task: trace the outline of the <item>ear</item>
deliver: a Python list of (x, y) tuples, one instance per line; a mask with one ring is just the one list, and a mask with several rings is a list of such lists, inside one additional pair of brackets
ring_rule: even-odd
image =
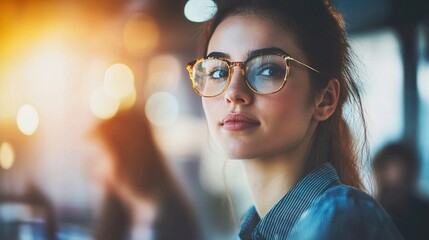
[(313, 118), (318, 121), (322, 121), (326, 120), (333, 114), (336, 109), (338, 103), (340, 92), (340, 85), (338, 80), (336, 79), (331, 79), (328, 84), (326, 88), (321, 91), (315, 98), (314, 102), (315, 108), (315, 110), (313, 114)]

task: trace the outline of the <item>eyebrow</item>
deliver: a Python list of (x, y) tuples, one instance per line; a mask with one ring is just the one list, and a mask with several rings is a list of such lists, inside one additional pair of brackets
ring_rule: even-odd
[(226, 53), (220, 52), (210, 52), (212, 53), (208, 54), (206, 58), (219, 58), (230, 59), (230, 55)]
[[(257, 55), (268, 54), (281, 54), (290, 55), (280, 48), (276, 47), (268, 47), (270, 48), (265, 48), (253, 50), (248, 52), (247, 57), (247, 58), (252, 57)], [(226, 53), (220, 52), (212, 52), (208, 54), (206, 58), (215, 58), (230, 59), (230, 55)]]
[(251, 57), (256, 55), (269, 54), (281, 54), (290, 55), (283, 50), (283, 49), (276, 47), (270, 47), (268, 48), (259, 49), (251, 51), (248, 55), (248, 57)]

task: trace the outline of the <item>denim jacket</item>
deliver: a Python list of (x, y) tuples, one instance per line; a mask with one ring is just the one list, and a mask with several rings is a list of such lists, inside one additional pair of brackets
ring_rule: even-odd
[(331, 164), (326, 163), (303, 178), (261, 219), (257, 213), (255, 207), (251, 207), (243, 218), (240, 227), (239, 238), (244, 240), (287, 240), (291, 239), (304, 240), (334, 240), (338, 239), (347, 240), (374, 240), (385, 239), (394, 240), (403, 238), (381, 206), (371, 197), (358, 189), (341, 184), (335, 170)]

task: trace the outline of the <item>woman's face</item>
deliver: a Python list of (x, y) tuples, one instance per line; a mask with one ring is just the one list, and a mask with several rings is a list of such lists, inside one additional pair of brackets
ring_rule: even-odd
[[(212, 98), (203, 98), (202, 101), (211, 136), (229, 158), (236, 159), (248, 159), (269, 157), (281, 154), (291, 154), (314, 133), (315, 123), (312, 119), (313, 111), (313, 101), (309, 101), (311, 89), (308, 69), (292, 62), (286, 85), (279, 92), (268, 95), (260, 95), (251, 91), (245, 83), (239, 67), (235, 67), (230, 86), (223, 95)], [(252, 51), (268, 48), (279, 48), (290, 54), (294, 58), (306, 63), (304, 53), (298, 47), (292, 33), (269, 18), (249, 14), (228, 17), (220, 23), (209, 42), (207, 53), (218, 52), (225, 54), (230, 61), (244, 61)]]

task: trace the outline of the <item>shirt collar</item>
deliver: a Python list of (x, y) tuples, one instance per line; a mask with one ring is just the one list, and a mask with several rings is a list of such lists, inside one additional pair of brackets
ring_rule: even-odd
[(339, 185), (339, 180), (337, 174), (333, 166), (329, 163), (326, 163), (311, 172), (303, 178), (278, 202), (274, 206), (261, 220), (254, 206), (246, 213), (241, 224), (239, 235), (241, 239), (260, 239), (261, 236), (265, 239), (285, 239), (293, 226), (305, 210), (309, 208), (312, 202), (328, 188), (334, 185)]

